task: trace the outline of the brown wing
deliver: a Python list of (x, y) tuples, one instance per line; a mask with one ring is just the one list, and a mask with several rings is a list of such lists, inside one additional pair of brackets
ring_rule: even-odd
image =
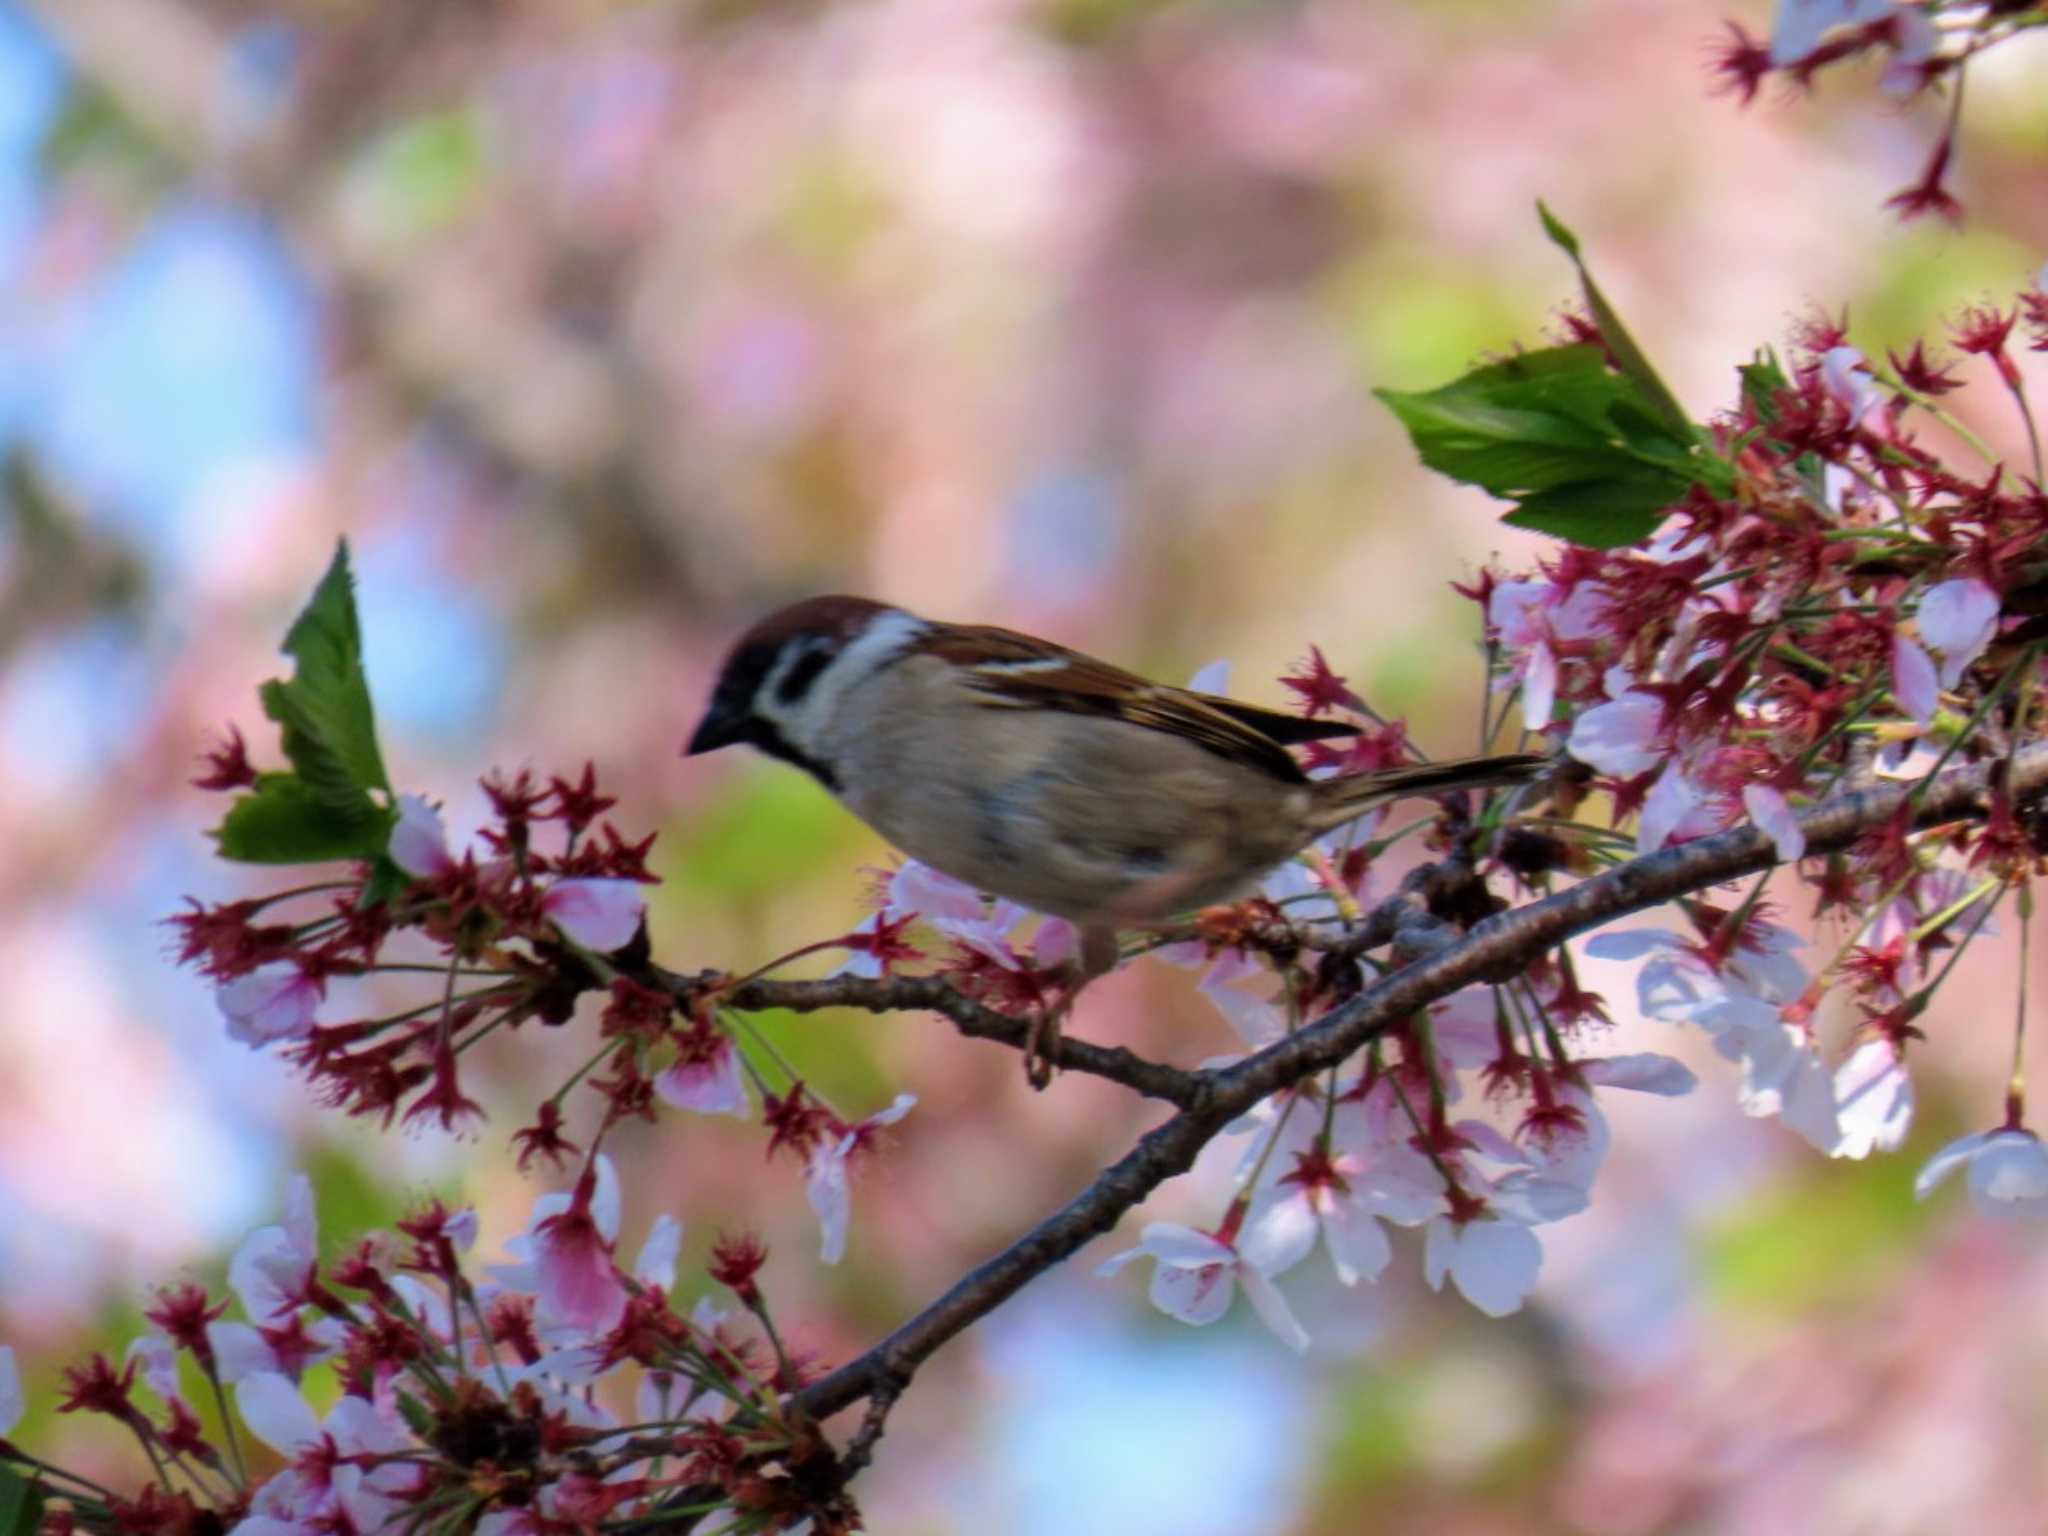
[(1216, 754), (1291, 783), (1306, 781), (1284, 744), (1355, 733), (1355, 728), (1328, 721), (1309, 721), (1218, 697), (1153, 683), (1124, 670), (1034, 637), (994, 627), (951, 626), (937, 629), (919, 648), (970, 670), (973, 687), (987, 695), (991, 708), (1059, 709), (1109, 718), (1183, 737)]

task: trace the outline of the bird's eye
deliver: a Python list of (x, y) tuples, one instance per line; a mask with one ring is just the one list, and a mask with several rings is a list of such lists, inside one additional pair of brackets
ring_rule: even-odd
[(820, 645), (813, 645), (805, 650), (789, 668), (776, 687), (777, 698), (783, 705), (793, 705), (805, 695), (832, 658), (829, 649)]

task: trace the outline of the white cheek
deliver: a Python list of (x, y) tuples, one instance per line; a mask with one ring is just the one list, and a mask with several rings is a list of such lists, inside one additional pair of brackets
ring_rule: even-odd
[(780, 699), (780, 685), (790, 669), (799, 664), (803, 653), (794, 649), (780, 659), (757, 693), (755, 711), (776, 726), (786, 740), (801, 751), (822, 755), (847, 695), (928, 628), (928, 623), (905, 611), (893, 610), (874, 618), (862, 634), (825, 668), (803, 695), (792, 704)]

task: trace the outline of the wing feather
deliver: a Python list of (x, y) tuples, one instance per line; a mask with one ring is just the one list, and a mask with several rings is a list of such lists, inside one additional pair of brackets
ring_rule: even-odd
[(1306, 778), (1284, 747), (1290, 744), (1356, 733), (1356, 728), (1333, 721), (1311, 721), (1227, 699), (1150, 682), (1130, 672), (1035, 637), (991, 626), (939, 626), (916, 648), (956, 664), (972, 674), (971, 686), (986, 696), (990, 708), (1055, 709), (1113, 719), (1182, 737), (1209, 751), (1293, 784)]

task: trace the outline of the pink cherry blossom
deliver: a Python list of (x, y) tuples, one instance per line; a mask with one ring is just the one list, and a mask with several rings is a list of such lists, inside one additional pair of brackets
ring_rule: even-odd
[(1107, 1278), (1141, 1257), (1155, 1261), (1148, 1293), (1153, 1305), (1167, 1315), (1197, 1327), (1213, 1323), (1225, 1313), (1237, 1288), (1242, 1287), (1257, 1316), (1274, 1334), (1298, 1352), (1305, 1351), (1311, 1341), (1270, 1279), (1242, 1255), (1238, 1248), (1218, 1236), (1175, 1223), (1157, 1222), (1145, 1226), (1138, 1246), (1115, 1254), (1098, 1266), (1097, 1274)]
[(1928, 649), (1940, 658), (1939, 683), (1943, 689), (1955, 689), (1969, 665), (1985, 650), (1996, 631), (2001, 606), (1997, 595), (1982, 580), (1967, 578), (1945, 581), (1928, 589), (1922, 596), (1917, 615), (1921, 637)]
[(542, 911), (565, 936), (583, 947), (598, 953), (611, 953), (631, 942), (645, 914), (645, 897), (641, 886), (635, 881), (619, 878), (573, 878), (555, 882), (542, 897)]
[(740, 1054), (730, 1039), (722, 1034), (710, 1046), (710, 1055), (699, 1059), (683, 1057), (656, 1076), (654, 1085), (657, 1095), (672, 1106), (704, 1114), (727, 1114), (745, 1117), (749, 1109)]
[(325, 985), (308, 977), (298, 964), (286, 961), (267, 964), (222, 986), (216, 991), (216, 1002), (227, 1023), (229, 1036), (256, 1049), (280, 1040), (304, 1037), (312, 1031)]
[(387, 845), (387, 854), (403, 871), (417, 879), (434, 879), (449, 872), (455, 867), (441, 813), (422, 796), (402, 793), (398, 798), (399, 815)]
[(587, 1169), (566, 1209), (539, 1222), (533, 1230), (537, 1290), (545, 1313), (569, 1328), (588, 1337), (610, 1332), (624, 1313), (628, 1297), (612, 1254), (616, 1225), (609, 1235), (601, 1228), (592, 1207), (594, 1175)]
[(2009, 1126), (1965, 1136), (1940, 1149), (1925, 1166), (1915, 1182), (1915, 1195), (1924, 1199), (1959, 1168), (1966, 1169), (1970, 1199), (1981, 1216), (2010, 1217), (2024, 1210), (2035, 1215), (2033, 1203), (2048, 1200), (2048, 1150), (2033, 1131)]

